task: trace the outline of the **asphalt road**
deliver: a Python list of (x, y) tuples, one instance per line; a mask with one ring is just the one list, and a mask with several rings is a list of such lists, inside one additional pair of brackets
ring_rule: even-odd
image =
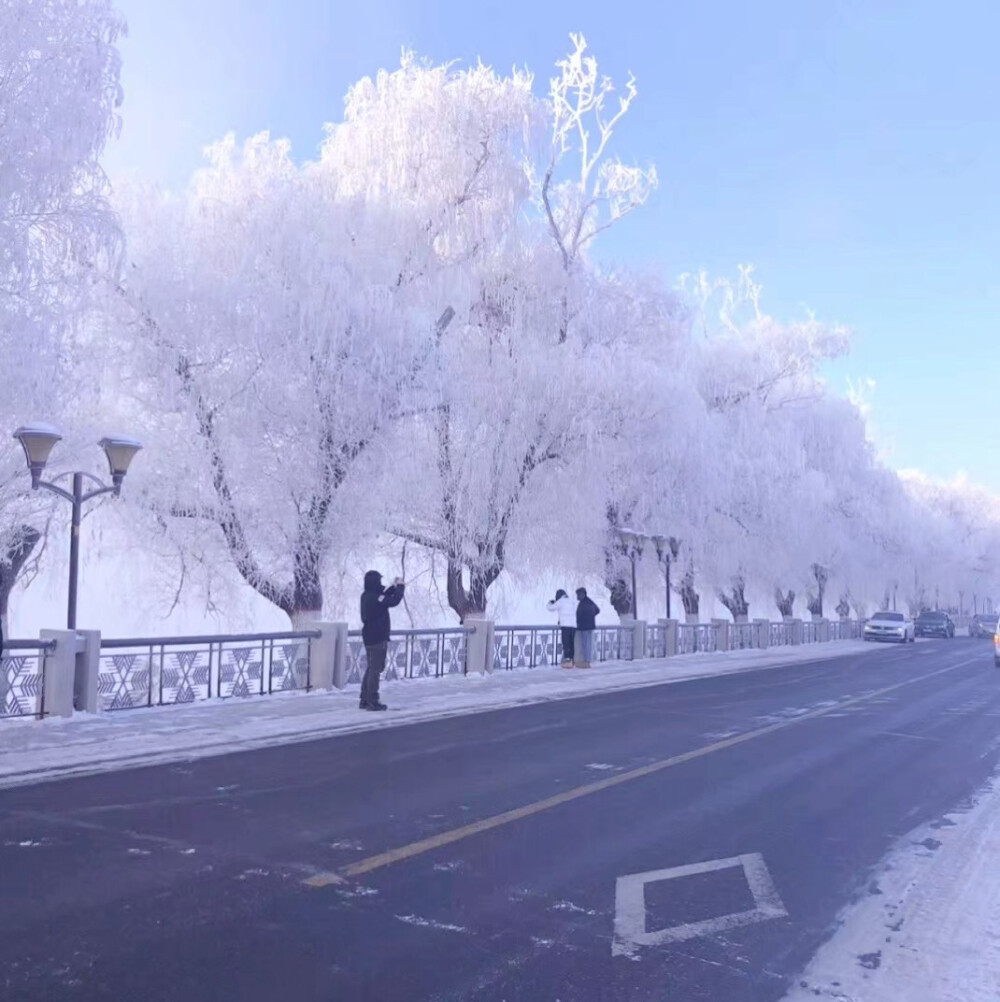
[(831, 930), (839, 908), (860, 894), (880, 893), (868, 874), (896, 838), (958, 806), (987, 779), (1000, 757), (1000, 679), (988, 644), (959, 637), (778, 669), (507, 710), (167, 766), (127, 771), (0, 792), (0, 999), (147, 1002), (495, 1001), (622, 1002), (626, 1000), (758, 1002), (777, 1000)]

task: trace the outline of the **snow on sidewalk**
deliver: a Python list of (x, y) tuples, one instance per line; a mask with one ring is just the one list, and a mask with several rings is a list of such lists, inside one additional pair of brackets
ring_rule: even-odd
[(190, 759), (503, 708), (767, 668), (777, 668), (882, 649), (859, 641), (839, 641), (795, 647), (710, 654), (685, 655), (667, 659), (604, 663), (587, 670), (542, 667), (498, 672), (489, 676), (430, 678), (383, 683), (382, 696), (392, 709), (382, 714), (358, 711), (358, 687), (328, 692), (288, 693), (249, 699), (208, 700), (193, 704), (121, 711), (61, 719), (0, 721), (0, 787), (137, 766)]
[(879, 867), (871, 885), (872, 893), (843, 911), (837, 931), (817, 953), (783, 1002), (976, 1002), (995, 1002), (1000, 996), (1000, 882), (996, 878), (996, 862), (1000, 853), (1000, 780), (995, 778), (975, 799), (971, 807), (954, 812), (905, 836)]

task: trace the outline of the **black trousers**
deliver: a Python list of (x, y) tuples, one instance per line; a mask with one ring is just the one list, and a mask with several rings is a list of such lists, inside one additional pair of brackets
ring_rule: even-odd
[(362, 706), (369, 705), (376, 705), (379, 701), (379, 691), (380, 677), (384, 670), (387, 656), (387, 641), (373, 646), (366, 647), (367, 668), (362, 683), (360, 702)]
[(571, 627), (562, 627), (561, 632), (563, 653), (562, 657), (564, 661), (570, 661), (574, 660), (575, 652), (575, 629)]

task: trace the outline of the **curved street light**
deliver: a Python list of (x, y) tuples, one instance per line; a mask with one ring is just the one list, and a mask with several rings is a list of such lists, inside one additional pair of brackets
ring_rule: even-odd
[[(43, 423), (36, 423), (19, 427), (12, 437), (19, 441), (24, 451), (31, 478), (32, 489), (43, 488), (58, 495), (72, 505), (67, 621), (67, 629), (76, 630), (79, 557), (79, 537), (83, 503), (107, 493), (120, 497), (121, 485), (133, 459), (142, 448), (140, 441), (124, 436), (108, 436), (100, 440), (99, 444), (107, 456), (112, 482), (109, 486), (90, 473), (76, 472), (72, 474), (72, 489), (68, 490), (58, 485), (57, 481), (68, 474), (62, 474), (50, 481), (41, 479), (52, 450), (62, 437), (55, 427)], [(84, 478), (96, 485), (92, 490), (84, 491)]]
[(679, 556), (680, 540), (674, 537), (655, 535), (652, 538), (656, 550), (658, 561), (664, 566), (665, 576), (665, 596), (666, 618), (671, 619), (671, 572), (672, 562)]
[(637, 589), (636, 560), (642, 553), (644, 540), (648, 539), (644, 534), (628, 528), (617, 529), (617, 535), (630, 560), (632, 584), (632, 619), (637, 621)]

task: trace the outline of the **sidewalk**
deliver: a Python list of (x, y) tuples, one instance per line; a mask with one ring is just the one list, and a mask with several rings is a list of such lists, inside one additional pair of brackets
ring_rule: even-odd
[(873, 874), (868, 894), (842, 912), (831, 938), (816, 954), (783, 1002), (916, 1002), (995, 1002), (1000, 995), (1000, 886), (994, 876), (1000, 845), (1000, 780), (996, 776), (971, 803), (904, 836)]
[(201, 703), (60, 718), (0, 721), (0, 788), (153, 764), (192, 759), (491, 710), (755, 670), (772, 669), (875, 651), (883, 648), (858, 641), (838, 641), (820, 644), (714, 654), (691, 654), (666, 659), (603, 663), (585, 671), (546, 667), (501, 671), (489, 676), (431, 678), (383, 683), (382, 695), (391, 710), (381, 714), (359, 712), (357, 687), (327, 692), (290, 693), (243, 700), (205, 701)]

